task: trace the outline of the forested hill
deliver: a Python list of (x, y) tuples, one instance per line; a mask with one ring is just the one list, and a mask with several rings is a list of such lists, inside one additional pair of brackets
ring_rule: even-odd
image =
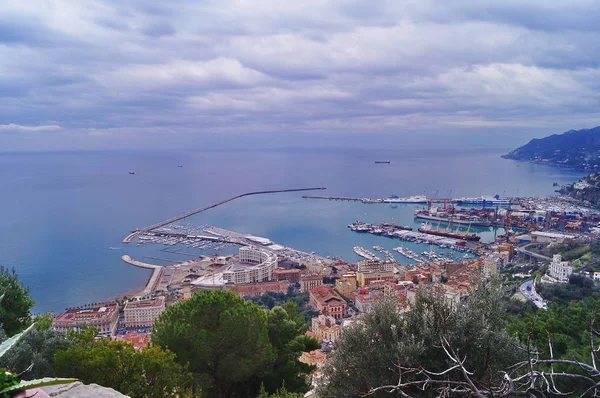
[(562, 187), (559, 191), (561, 194), (569, 196), (584, 203), (585, 204), (600, 208), (600, 173), (593, 173), (588, 176), (583, 178), (576, 182)]
[(593, 170), (600, 169), (600, 126), (591, 129), (573, 130), (560, 134), (553, 135), (540, 139), (533, 139), (529, 143), (510, 152), (502, 157), (508, 159), (565, 166), (578, 169)]

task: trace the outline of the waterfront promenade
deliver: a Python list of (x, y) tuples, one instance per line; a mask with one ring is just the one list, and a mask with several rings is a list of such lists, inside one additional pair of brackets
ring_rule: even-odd
[(325, 190), (325, 187), (313, 187), (311, 188), (300, 188), (292, 189), (272, 190), (249, 192), (234, 196), (188, 212), (151, 225), (147, 227), (133, 231), (123, 239), (122, 243), (130, 243), (133, 239), (139, 235), (161, 227), (180, 220), (213, 208), (242, 197), (256, 195), (277, 193), (294, 192), (304, 191)]

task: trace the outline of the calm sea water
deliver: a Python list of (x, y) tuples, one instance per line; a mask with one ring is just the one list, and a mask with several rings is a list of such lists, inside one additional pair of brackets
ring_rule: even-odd
[[(327, 195), (385, 197), (392, 195), (407, 196), (417, 194), (462, 196), (496, 194), (511, 196), (553, 194), (553, 182), (564, 184), (580, 178), (583, 173), (553, 167), (514, 162), (498, 157), (505, 151), (457, 150), (401, 150), (387, 151), (332, 150), (326, 151), (214, 152), (109, 152), (0, 154), (0, 181), (2, 188), (0, 199), (0, 264), (15, 268), (36, 301), (35, 311), (60, 311), (66, 307), (107, 299), (143, 286), (149, 276), (148, 271), (125, 264), (119, 259), (124, 253), (143, 260), (143, 256), (152, 256), (182, 261), (187, 259), (159, 251), (161, 247), (154, 245), (122, 245), (121, 240), (129, 231), (236, 194), (257, 190), (323, 186), (328, 189), (317, 193)], [(394, 221), (399, 224), (412, 224), (415, 205), (392, 206), (302, 199), (302, 193), (286, 193), (243, 198), (185, 220), (196, 224), (211, 224), (241, 232), (269, 237), (279, 243), (324, 255), (340, 255), (351, 261), (358, 260), (351, 247), (380, 245), (390, 249), (401, 243), (387, 238), (352, 233), (346, 226), (353, 221)], [(390, 159), (392, 164), (374, 164), (375, 159)], [(419, 252), (429, 248), (405, 245)], [(485, 240), (493, 237), (492, 230), (484, 233)]]

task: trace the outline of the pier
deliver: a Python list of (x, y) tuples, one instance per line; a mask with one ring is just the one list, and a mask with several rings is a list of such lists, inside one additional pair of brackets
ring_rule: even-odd
[(211, 204), (171, 218), (154, 224), (144, 228), (135, 230), (133, 231), (123, 239), (122, 243), (129, 243), (139, 235), (148, 232), (166, 225), (205, 211), (217, 207), (226, 203), (242, 197), (256, 195), (277, 193), (294, 192), (304, 191), (325, 190), (325, 187), (315, 187), (311, 188), (304, 188), (290, 189), (274, 190), (258, 191), (241, 194)]
[(142, 296), (148, 295), (154, 291), (162, 273), (164, 267), (141, 262), (133, 259), (128, 255), (123, 255), (121, 258), (123, 261), (135, 266), (139, 267), (153, 270), (152, 274), (147, 283), (146, 286), (142, 292)]
[[(337, 196), (325, 196), (303, 195), (302, 198), (307, 199), (318, 199), (336, 201), (355, 201), (365, 203), (374, 203), (397, 204), (426, 204), (425, 202), (421, 203), (413, 202), (386, 202), (387, 198), (366, 198)], [(432, 203), (453, 203), (457, 199), (447, 198), (428, 198), (427, 200)]]

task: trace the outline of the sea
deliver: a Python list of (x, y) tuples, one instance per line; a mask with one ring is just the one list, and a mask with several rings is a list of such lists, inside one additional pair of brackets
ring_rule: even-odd
[[(35, 301), (34, 312), (61, 311), (68, 307), (107, 300), (145, 286), (150, 271), (123, 263), (121, 256), (126, 254), (141, 261), (162, 265), (190, 259), (190, 255), (214, 254), (193, 249), (184, 256), (157, 244), (123, 244), (122, 240), (130, 231), (238, 194), (254, 191), (326, 186), (326, 191), (282, 193), (245, 197), (180, 221), (196, 225), (210, 224), (242, 233), (266, 237), (277, 243), (324, 256), (340, 256), (351, 262), (360, 260), (351, 248), (358, 245), (369, 249), (376, 244), (389, 249), (402, 245), (418, 253), (429, 250), (428, 246), (349, 231), (348, 224), (357, 220), (369, 222), (387, 221), (402, 225), (419, 226), (412, 216), (418, 205), (367, 204), (302, 198), (302, 194), (361, 197), (407, 196), (424, 194), (431, 197), (495, 195), (508, 196), (550, 195), (554, 193), (553, 183), (566, 184), (582, 178), (583, 172), (543, 165), (517, 162), (500, 158), (506, 150), (474, 148), (439, 149), (313, 149), (138, 151), (106, 151), (11, 153), (0, 154), (0, 266), (14, 268)], [(488, 241), (501, 232), (490, 228), (477, 231)], [(390, 160), (390, 164), (375, 164), (374, 160)]]

